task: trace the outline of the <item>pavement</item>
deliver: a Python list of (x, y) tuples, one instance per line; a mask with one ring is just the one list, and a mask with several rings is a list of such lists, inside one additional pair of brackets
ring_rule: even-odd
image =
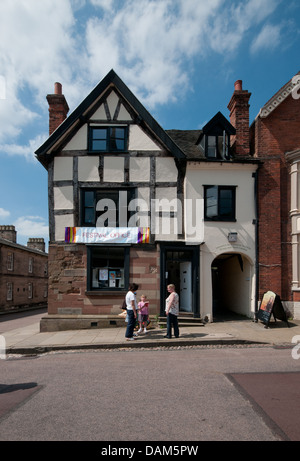
[(51, 351), (89, 349), (142, 348), (210, 346), (251, 345), (264, 345), (276, 347), (294, 347), (296, 343), (300, 341), (300, 320), (289, 320), (288, 324), (280, 320), (270, 321), (268, 329), (261, 321), (255, 322), (250, 319), (244, 319), (219, 321), (192, 326), (180, 324), (180, 338), (165, 339), (166, 328), (154, 327), (150, 328), (146, 334), (141, 333), (135, 341), (125, 341), (126, 324), (122, 327), (98, 328), (49, 332), (40, 332), (40, 322), (35, 319), (32, 323), (6, 331), (4, 322), (0, 331), (5, 340), (5, 346), (6, 354), (21, 354), (26, 355), (47, 353)]

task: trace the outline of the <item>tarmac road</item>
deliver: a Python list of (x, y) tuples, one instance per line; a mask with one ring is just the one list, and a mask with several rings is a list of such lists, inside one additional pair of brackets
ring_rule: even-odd
[[(300, 360), (292, 356), (292, 347), (274, 344), (214, 344), (151, 348), (78, 351), (70, 350), (54, 351), (32, 356), (8, 355), (6, 360), (0, 360), (0, 441), (66, 441), (137, 442), (220, 441), (300, 441)], [(9, 319), (1, 325), (6, 331), (20, 325)], [(37, 314), (23, 320), (28, 323), (37, 321)], [(261, 332), (259, 326), (250, 324), (250, 330)], [(266, 331), (266, 336), (277, 334), (275, 329)]]
[(267, 347), (224, 347), (218, 350), (212, 346), (205, 349), (196, 347), (183, 349), (94, 351), (90, 352), (53, 352), (34, 357), (12, 357), (0, 361), (0, 441), (109, 441), (113, 442), (128, 441), (263, 441), (300, 440), (300, 374), (298, 362), (291, 358), (290, 350)]

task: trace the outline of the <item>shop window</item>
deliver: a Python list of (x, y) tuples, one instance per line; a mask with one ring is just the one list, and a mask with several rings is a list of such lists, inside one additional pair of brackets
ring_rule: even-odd
[(129, 247), (109, 246), (102, 246), (87, 246), (88, 256), (88, 266), (87, 289), (89, 291), (102, 290), (108, 290), (119, 291), (124, 290), (128, 287), (129, 281)]
[(90, 127), (89, 134), (89, 152), (127, 152), (127, 142), (128, 132), (127, 127), (123, 126), (98, 127)]
[(204, 186), (204, 216), (205, 220), (210, 221), (210, 220), (217, 221), (236, 221), (235, 213), (236, 205), (235, 207), (236, 197), (236, 186), (218, 186), (212, 185), (210, 186)]

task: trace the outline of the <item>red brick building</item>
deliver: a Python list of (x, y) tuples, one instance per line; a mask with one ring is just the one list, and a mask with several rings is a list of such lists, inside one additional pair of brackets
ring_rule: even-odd
[(264, 292), (271, 290), (279, 295), (286, 309), (296, 318), (300, 318), (299, 239), (300, 227), (297, 222), (300, 215), (299, 187), (300, 183), (300, 177), (298, 173), (300, 163), (300, 101), (298, 92), (300, 77), (298, 73), (278, 91), (261, 109), (250, 128), (251, 144), (251, 154), (262, 161), (258, 174), (257, 200), (258, 208), (258, 226), (257, 255), (258, 291), (260, 300)]
[(42, 306), (47, 306), (48, 286), (48, 271), (47, 267), (48, 261), (48, 256), (45, 252), (45, 244), (43, 238), (30, 238), (26, 246), (18, 244), (16, 240), (17, 233), (14, 226), (9, 226), (2, 225), (0, 228), (0, 313)]

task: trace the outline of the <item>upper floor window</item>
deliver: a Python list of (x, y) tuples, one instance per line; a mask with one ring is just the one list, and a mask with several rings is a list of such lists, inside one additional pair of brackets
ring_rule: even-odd
[(210, 185), (208, 186), (204, 186), (204, 216), (205, 220), (222, 221), (235, 221), (236, 205), (235, 207), (236, 199), (236, 186), (220, 186)]
[(207, 158), (222, 159), (228, 160), (230, 156), (229, 155), (229, 140), (230, 138), (228, 134), (224, 131), (222, 135), (204, 135), (200, 142), (200, 148)]
[(98, 127), (90, 127), (89, 136), (89, 150), (92, 152), (122, 152), (127, 151), (127, 127), (123, 126), (116, 126), (102, 127), (96, 126)]
[(13, 271), (14, 267), (14, 254), (10, 252), (7, 255), (7, 270)]
[(135, 195), (134, 189), (103, 189), (81, 189), (81, 226), (92, 227), (129, 227), (129, 220), (132, 213), (129, 209), (128, 205)]
[(202, 133), (198, 141), (199, 147), (206, 158), (212, 159), (229, 160), (231, 156), (230, 149), (230, 136), (235, 134), (235, 129), (219, 111), (202, 129)]
[(29, 273), (33, 273), (33, 258), (31, 257), (29, 257), (29, 261), (28, 270)]

